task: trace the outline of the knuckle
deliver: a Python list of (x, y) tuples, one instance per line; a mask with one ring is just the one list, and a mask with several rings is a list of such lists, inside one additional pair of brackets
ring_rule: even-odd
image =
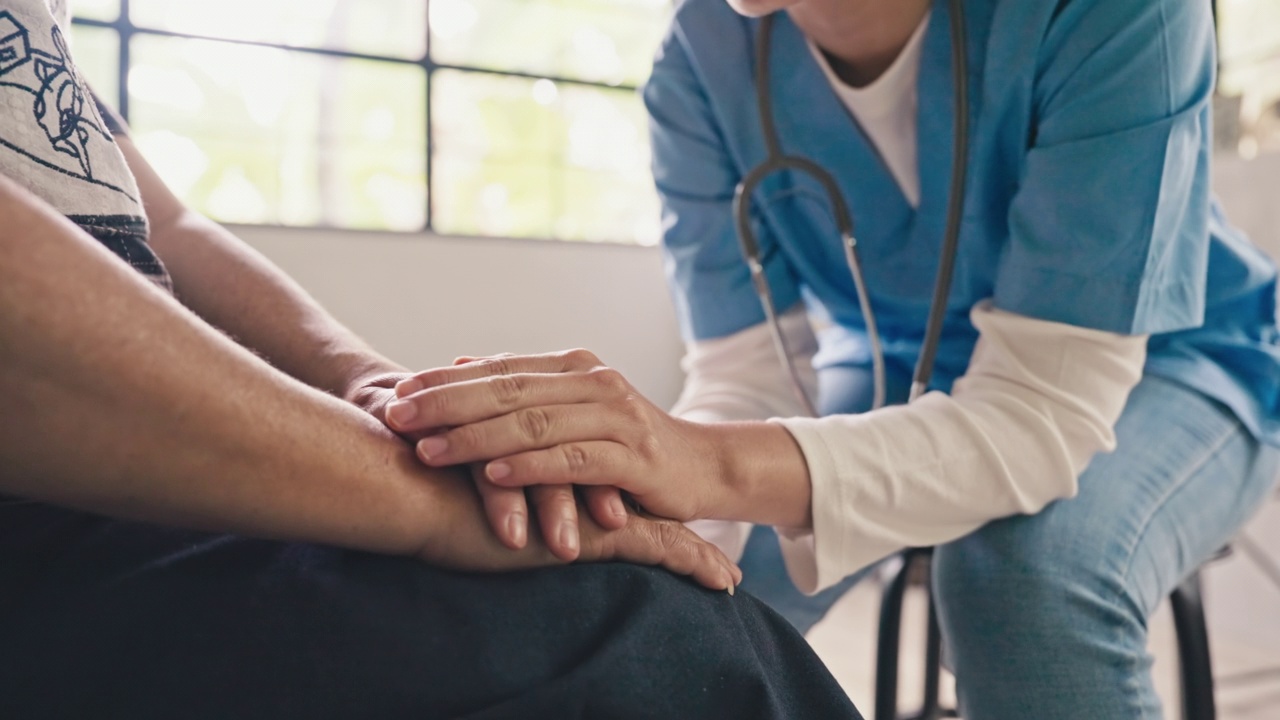
[(684, 538), (680, 530), (675, 524), (665, 521), (655, 523), (655, 538), (660, 547), (666, 550), (671, 550), (680, 545)]
[(594, 353), (582, 348), (576, 348), (567, 351), (563, 354), (563, 358), (569, 366), (577, 368), (589, 367), (593, 367), (601, 364), (599, 359)]
[(483, 373), (490, 376), (498, 376), (509, 375), (511, 372), (510, 354), (494, 356), (482, 359), (479, 363)]
[(569, 474), (574, 476), (583, 474), (588, 469), (590, 462), (589, 454), (580, 444), (573, 443), (560, 446), (565, 467)]
[(708, 565), (717, 563), (719, 559), (718, 554), (715, 548), (704, 542), (696, 542), (694, 545), (694, 550), (700, 563)]
[(629, 384), (620, 372), (610, 367), (603, 366), (594, 368), (588, 372), (589, 377), (605, 392), (614, 396), (625, 396), (630, 390)]
[(549, 415), (543, 408), (532, 408), (520, 411), (516, 417), (521, 431), (526, 439), (535, 443), (543, 441), (549, 435), (551, 428), (551, 420)]
[(500, 374), (489, 377), (487, 381), (492, 397), (503, 407), (510, 407), (518, 403), (524, 392), (524, 383), (519, 376)]
[(625, 421), (633, 425), (643, 427), (647, 432), (650, 424), (650, 416), (644, 400), (634, 393), (629, 392), (615, 403), (617, 411)]
[(646, 461), (661, 457), (664, 452), (663, 444), (653, 432), (646, 430), (636, 440), (633, 448), (631, 448), (637, 461)]

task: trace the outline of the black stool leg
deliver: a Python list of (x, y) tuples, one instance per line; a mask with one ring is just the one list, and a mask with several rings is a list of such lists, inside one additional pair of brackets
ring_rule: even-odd
[(924, 692), (921, 712), (906, 719), (898, 714), (899, 668), (902, 619), (905, 596), (913, 574), (919, 570), (928, 570), (932, 551), (928, 547), (905, 551), (902, 566), (888, 584), (882, 596), (877, 645), (874, 720), (936, 720), (947, 717), (956, 717), (955, 712), (940, 706), (942, 639), (936, 609), (927, 580), (926, 589), (930, 591), (928, 599), (928, 628), (924, 674)]
[(876, 660), (874, 720), (897, 720), (897, 704), (900, 639), (904, 599), (915, 558), (915, 550), (904, 553), (902, 566), (886, 587), (882, 596), (879, 621)]
[(1200, 574), (1196, 572), (1186, 579), (1170, 596), (1170, 600), (1179, 650), (1180, 669), (1184, 720), (1215, 720), (1216, 712), (1211, 657), (1202, 598)]
[(935, 603), (930, 589), (928, 604), (928, 621), (923, 702), (920, 720), (937, 720), (945, 716), (940, 703), (942, 652), (942, 640)]

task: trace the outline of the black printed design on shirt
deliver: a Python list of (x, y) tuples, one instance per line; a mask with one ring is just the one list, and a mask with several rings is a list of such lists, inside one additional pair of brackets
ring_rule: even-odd
[(4, 95), (15, 90), (30, 95), (29, 106), (32, 128), (12, 128), (0, 126), (0, 144), (31, 159), (42, 166), (79, 180), (108, 188), (136, 202), (130, 192), (104, 179), (94, 172), (95, 151), (114, 142), (108, 129), (70, 59), (65, 38), (57, 25), (52, 26), (49, 39), (33, 37), (26, 27), (8, 11), (0, 11), (0, 102), (13, 102)]

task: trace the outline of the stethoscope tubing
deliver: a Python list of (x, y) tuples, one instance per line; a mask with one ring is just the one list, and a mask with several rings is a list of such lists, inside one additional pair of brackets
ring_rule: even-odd
[[(773, 112), (769, 78), (769, 61), (774, 15), (763, 18), (758, 29), (755, 58), (755, 88), (767, 155), (765, 161), (748, 172), (736, 188), (733, 204), (735, 228), (777, 352), (802, 409), (811, 417), (818, 414), (789, 352), (764, 266), (762, 250), (751, 225), (751, 204), (753, 195), (765, 179), (776, 172), (792, 170), (809, 176), (821, 185), (829, 200), (863, 316), (872, 357), (874, 390), (872, 409), (882, 408), (887, 398), (883, 347), (859, 258), (853, 219), (835, 179), (814, 160), (782, 152)], [(965, 19), (961, 0), (950, 0), (955, 127), (950, 190), (944, 240), (922, 348), (914, 371), (909, 400), (914, 401), (927, 390), (934, 368), (954, 272), (965, 196), (969, 147), (968, 62)]]

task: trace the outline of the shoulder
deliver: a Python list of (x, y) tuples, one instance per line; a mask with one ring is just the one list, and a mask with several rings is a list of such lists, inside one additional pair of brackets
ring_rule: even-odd
[[(1109, 40), (1125, 39), (1126, 32), (1200, 32), (1213, 26), (1211, 3), (1199, 0), (973, 0), (965, 3), (966, 7), (986, 5), (1005, 37), (1037, 35), (1047, 44), (1059, 44), (1068, 40), (1098, 43)], [(1156, 37), (1147, 36), (1147, 40), (1156, 41)]]
[(730, 87), (736, 91), (742, 82), (750, 83), (753, 30), (756, 21), (737, 15), (725, 0), (681, 0), (676, 7), (667, 33), (656, 54), (652, 75), (646, 86), (657, 87), (669, 80), (701, 86), (702, 91), (711, 94)]
[(1212, 35), (1213, 23), (1211, 3), (1197, 0), (1001, 0), (1002, 5), (1026, 5), (1026, 9), (1044, 20), (1046, 29), (1045, 44), (1054, 47), (1069, 43), (1097, 47), (1110, 43), (1125, 42), (1144, 44), (1158, 43), (1165, 39), (1180, 41)]
[(686, 24), (697, 26), (708, 23), (722, 23), (744, 19), (731, 8), (725, 0), (677, 0), (673, 15), (674, 21), (677, 25)]

